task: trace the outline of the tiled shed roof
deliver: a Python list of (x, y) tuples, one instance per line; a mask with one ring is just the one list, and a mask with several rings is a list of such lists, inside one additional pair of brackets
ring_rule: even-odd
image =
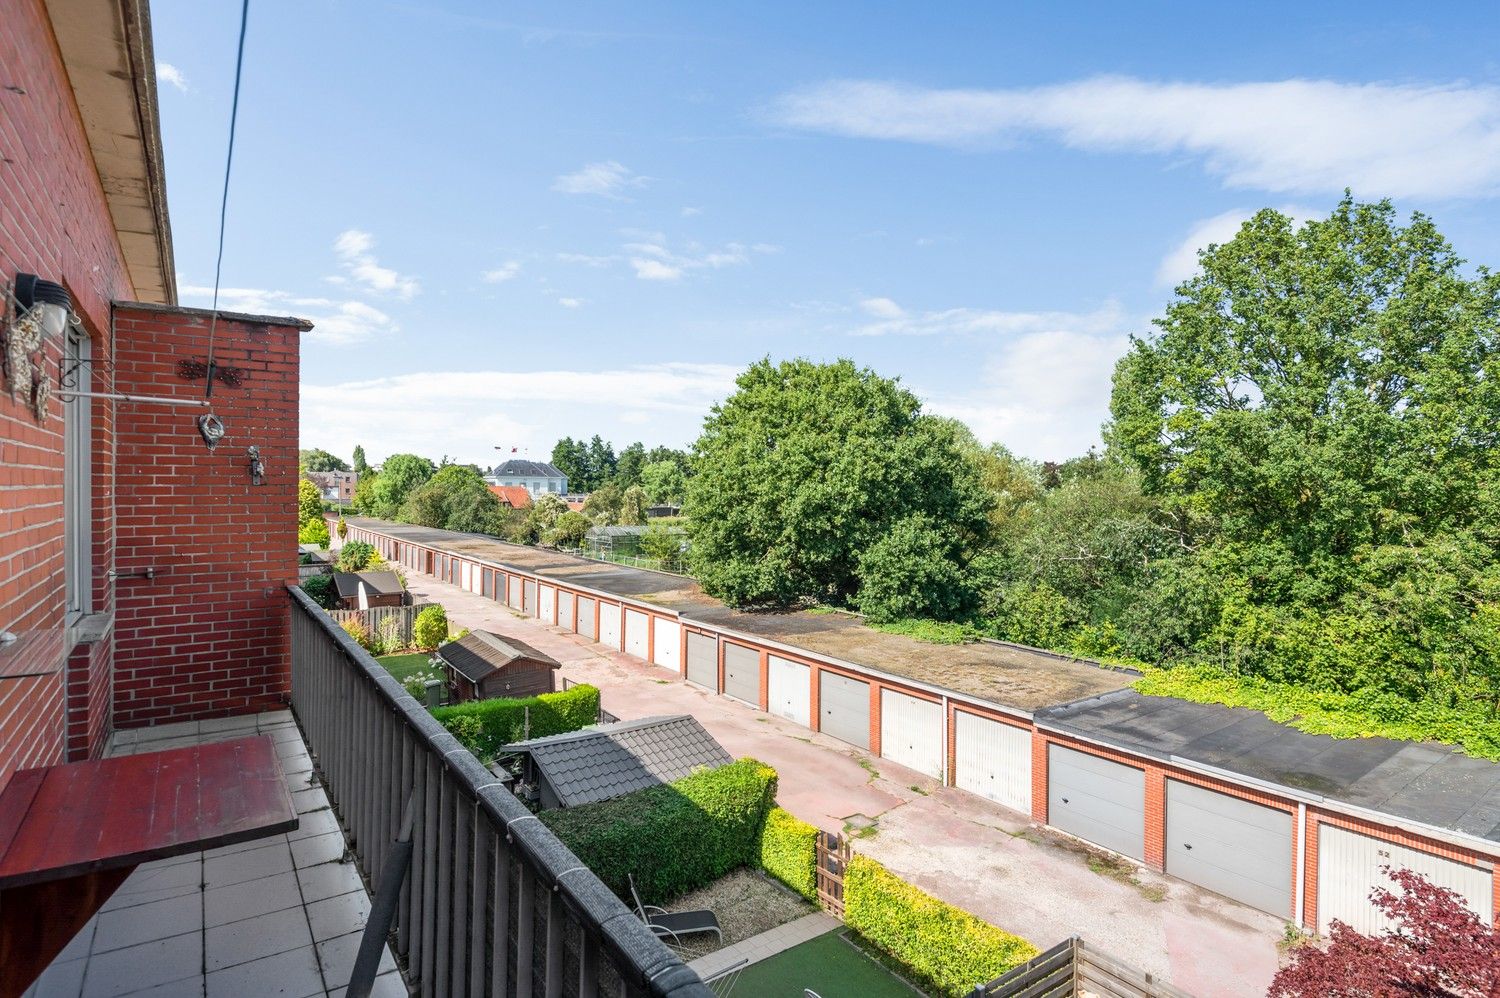
[(478, 683), (488, 676), (516, 661), (527, 660), (546, 664), (555, 669), (561, 666), (555, 659), (514, 638), (501, 638), (492, 632), (480, 630), (440, 646), (437, 651), (438, 656), (472, 682)]
[(652, 717), (603, 725), (578, 732), (515, 743), (506, 748), (527, 752), (564, 807), (611, 799), (638, 790), (679, 779), (700, 767), (716, 767), (734, 761), (694, 717), (686, 715)]

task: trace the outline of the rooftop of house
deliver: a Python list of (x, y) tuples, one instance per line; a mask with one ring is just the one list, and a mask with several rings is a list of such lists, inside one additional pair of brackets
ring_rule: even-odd
[(611, 799), (634, 791), (679, 779), (702, 767), (718, 767), (734, 760), (691, 715), (657, 716), (606, 724), (575, 732), (515, 743), (506, 748), (527, 753), (552, 787), (563, 808)]
[(1164, 761), (1185, 760), (1333, 800), (1375, 810), (1494, 841), (1500, 841), (1500, 764), (1467, 756), (1451, 746), (1397, 741), (1375, 737), (1341, 739), (1305, 733), (1273, 721), (1258, 711), (1142, 695), (1132, 690), (1124, 690), (1036, 712), (1036, 722), (1048, 728), (1103, 740)]
[(466, 678), (476, 683), (517, 661), (532, 661), (541, 663), (556, 669), (561, 664), (551, 657), (514, 638), (502, 638), (489, 631), (477, 630), (463, 637), (440, 646), (436, 654)]
[(516, 477), (565, 479), (566, 475), (550, 463), (518, 459), (512, 459), (495, 468), (491, 474), (495, 477)]
[(350, 521), (401, 539), (493, 561), (583, 587), (595, 589), (678, 612), (687, 620), (701, 621), (806, 650), (882, 672), (949, 689), (1000, 705), (1026, 712), (1126, 688), (1136, 675), (1054, 653), (998, 642), (977, 642), (940, 646), (872, 628), (856, 615), (798, 610), (775, 612), (736, 610), (705, 594), (696, 582), (685, 577), (582, 558), (550, 550), (508, 543), (497, 538), (354, 517)]
[(335, 572), (333, 577), (336, 589), (340, 597), (353, 597), (358, 595), (360, 582), (364, 583), (370, 592), (379, 595), (390, 595), (402, 593), (405, 589), (398, 576), (393, 571), (364, 571), (356, 573)]
[(529, 507), (532, 503), (530, 494), (524, 486), (514, 485), (488, 485), (489, 491), (493, 494), (504, 504), (514, 509), (523, 509)]

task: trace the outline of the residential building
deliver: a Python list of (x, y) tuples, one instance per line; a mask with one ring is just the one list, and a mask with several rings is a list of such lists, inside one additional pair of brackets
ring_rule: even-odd
[(448, 675), (451, 697), (454, 702), (498, 698), (523, 698), (556, 691), (556, 672), (561, 666), (557, 660), (516, 639), (504, 638), (486, 630), (476, 630), (463, 637), (440, 646), (435, 654)]
[(358, 472), (328, 471), (318, 472), (310, 471), (303, 475), (318, 487), (321, 498), (325, 501), (346, 504), (352, 501), (359, 479)]
[(490, 485), (489, 489), (505, 507), (512, 509), (525, 509), (532, 505), (531, 493), (524, 486), (516, 485)]
[[(467, 754), (298, 588), (296, 573), (299, 339), (312, 325), (295, 318), (208, 311), (180, 306), (166, 196), (149, 10), (144, 0), (9, 0), (0, 19), (0, 129), (5, 135), (4, 183), (0, 185), (0, 335), (9, 349), (0, 406), (0, 809), (8, 824), (0, 845), (0, 991), (46, 993), (343, 994), (371, 905), (362, 885), (401, 870), (392, 845), (408, 812), (418, 857), (465, 842), (460, 891), (453, 866), (410, 865), (373, 994), (506, 994), (520, 973), (542, 993), (599, 993), (600, 983), (629, 994), (708, 998), (703, 983), (586, 870), (570, 869), (565, 848)], [(169, 766), (189, 808), (152, 802), (151, 785), (120, 784), (107, 794), (69, 794), (70, 776)], [(47, 865), (48, 850), (19, 849), (42, 821), (89, 809), (98, 820), (64, 846), (95, 851), (87, 866)], [(286, 819), (248, 824), (216, 850), (212, 835), (172, 837), (182, 827), (227, 826), (249, 798), (280, 801)], [(249, 770), (196, 764), (244, 750), (265, 762)], [(505, 925), (526, 926), (520, 943), (506, 936)], [(149, 836), (120, 841), (122, 826)]]
[(494, 485), (523, 487), (533, 499), (547, 493), (562, 495), (567, 493), (568, 477), (551, 463), (516, 459), (511, 459), (493, 469), (486, 481)]

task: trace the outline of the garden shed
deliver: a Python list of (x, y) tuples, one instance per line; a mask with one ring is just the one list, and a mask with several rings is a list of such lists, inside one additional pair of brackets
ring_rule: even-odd
[(376, 607), (397, 607), (407, 604), (407, 593), (398, 576), (392, 571), (364, 571), (360, 572), (334, 572), (333, 577), (341, 609), (361, 610)]
[(555, 659), (513, 638), (503, 638), (491, 632), (480, 630), (440, 646), (435, 654), (447, 674), (454, 702), (498, 698), (522, 698), (555, 691), (556, 685), (555, 674), (560, 665)]

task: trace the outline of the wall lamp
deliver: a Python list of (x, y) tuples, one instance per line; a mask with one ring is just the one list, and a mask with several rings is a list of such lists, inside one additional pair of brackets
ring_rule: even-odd
[(0, 289), (4, 292), (4, 315), (0, 322), (0, 361), (11, 398), (15, 399), (19, 391), (27, 393), (36, 419), (40, 422), (46, 418), (51, 385), (45, 373), (45, 361), (36, 357), (46, 338), (63, 336), (72, 317), (72, 300), (66, 289), (60, 284), (42, 279), (33, 274), (19, 273), (13, 283)]

